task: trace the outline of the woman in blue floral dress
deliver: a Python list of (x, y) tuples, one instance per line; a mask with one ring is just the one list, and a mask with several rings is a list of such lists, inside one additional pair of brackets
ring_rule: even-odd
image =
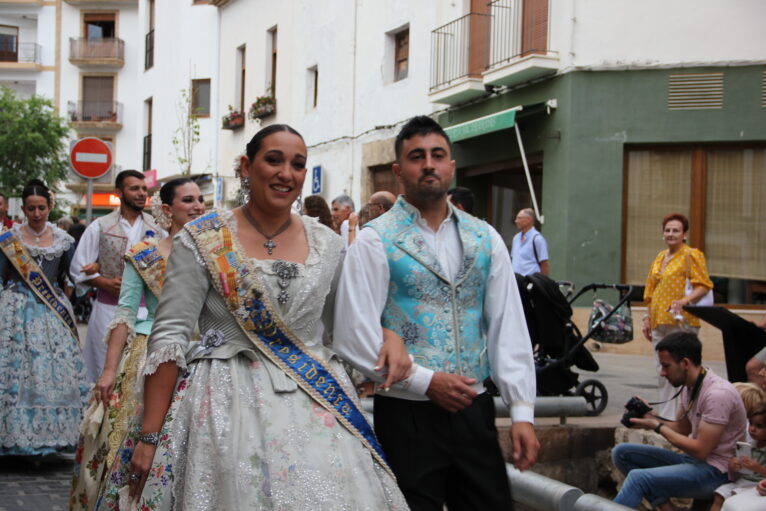
[(22, 191), (24, 223), (15, 225), (0, 235), (0, 276), (3, 280), (0, 295), (0, 455), (44, 455), (73, 450), (78, 440), (80, 422), (89, 391), (70, 304), (63, 291), (70, 261), (74, 251), (74, 239), (47, 221), (52, 204), (50, 192), (42, 182), (34, 180)]

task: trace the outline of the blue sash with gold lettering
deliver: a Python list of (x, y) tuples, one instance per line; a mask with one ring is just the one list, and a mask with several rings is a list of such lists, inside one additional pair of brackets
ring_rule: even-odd
[(315, 356), (296, 336), (292, 334), (272, 307), (256, 276), (251, 274), (242, 256), (234, 246), (231, 231), (215, 211), (188, 223), (184, 227), (194, 240), (210, 274), (213, 285), (225, 300), (231, 313), (259, 351), (287, 374), (303, 390), (320, 405), (327, 410), (369, 450), (374, 458), (390, 475), (394, 477), (372, 428), (357, 403), (347, 395), (330, 366)]
[(79, 337), (75, 321), (66, 305), (59, 299), (54, 287), (49, 281), (37, 263), (29, 254), (20, 241), (10, 229), (0, 234), (0, 248), (27, 285), (42, 303), (46, 305), (70, 330), (75, 339), (79, 341)]
[(138, 243), (129, 249), (125, 255), (125, 259), (132, 264), (134, 268), (155, 297), (159, 299), (164, 282), (166, 263), (155, 242), (145, 240)]

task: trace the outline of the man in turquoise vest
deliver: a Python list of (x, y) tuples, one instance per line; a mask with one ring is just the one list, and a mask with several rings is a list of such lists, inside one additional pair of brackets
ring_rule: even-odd
[(534, 464), (539, 446), (532, 424), (535, 392), (535, 376), (531, 345), (507, 249), (500, 235), (486, 223), (453, 207), (446, 198), (455, 170), (448, 138), (440, 126), (429, 117), (421, 116), (411, 119), (401, 130), (395, 142), (396, 162), (391, 168), (405, 190), (391, 210), (368, 223), (348, 250), (337, 293), (333, 342), (339, 354), (377, 383), (383, 382), (384, 369), (375, 368), (383, 342), (383, 327), (401, 336), (414, 365), (405, 379), (385, 389), (378, 385), (375, 398), (375, 431), (411, 509), (441, 511), (445, 503), (450, 510), (512, 509), (511, 494), (498, 442), (493, 401), (482, 383), (491, 376), (509, 407), (513, 422), (511, 433), (515, 465), (522, 470)]

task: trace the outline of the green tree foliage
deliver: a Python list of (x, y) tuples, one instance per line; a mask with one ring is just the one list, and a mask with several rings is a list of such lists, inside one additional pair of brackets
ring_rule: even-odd
[(57, 115), (50, 100), (37, 96), (27, 99), (18, 98), (13, 90), (3, 85), (0, 89), (0, 191), (10, 196), (19, 196), (24, 185), (33, 178), (41, 179), (54, 190), (58, 183), (66, 178), (69, 166), (67, 154), (67, 143), (69, 136), (69, 128), (65, 119)]

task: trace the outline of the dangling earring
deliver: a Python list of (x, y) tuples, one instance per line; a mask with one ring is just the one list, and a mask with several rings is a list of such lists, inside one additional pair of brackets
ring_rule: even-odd
[(299, 214), (302, 212), (302, 208), (303, 204), (302, 199), (302, 191), (301, 191), (294, 204), (296, 209)]
[(238, 191), (238, 201), (241, 206), (245, 206), (249, 202), (250, 198), (250, 179), (248, 175), (240, 179), (240, 187)]
[(162, 208), (162, 204), (159, 192), (158, 190), (151, 198), (151, 213), (155, 220), (158, 226), (165, 231), (169, 231), (172, 222), (170, 217)]

